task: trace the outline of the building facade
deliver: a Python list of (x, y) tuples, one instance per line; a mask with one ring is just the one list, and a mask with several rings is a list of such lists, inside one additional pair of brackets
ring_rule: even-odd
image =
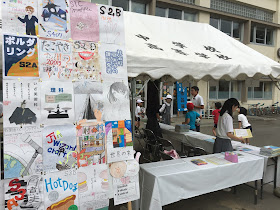
[[(280, 0), (87, 0), (95, 3), (106, 4), (121, 7), (126, 11), (177, 19), (196, 22), (207, 23), (230, 36), (236, 39), (255, 50), (278, 62), (280, 61), (280, 25)], [(269, 106), (276, 102), (280, 101), (280, 93), (277, 82), (268, 77), (264, 77), (256, 81), (252, 80), (242, 81), (232, 80), (228, 81), (224, 80), (200, 81), (187, 81), (186, 84), (190, 85), (197, 85), (200, 89), (200, 93), (205, 100), (206, 110), (213, 107), (214, 102), (220, 101), (222, 102), (226, 99), (232, 97), (238, 98), (242, 103), (243, 106), (248, 107), (252, 104), (260, 103)]]

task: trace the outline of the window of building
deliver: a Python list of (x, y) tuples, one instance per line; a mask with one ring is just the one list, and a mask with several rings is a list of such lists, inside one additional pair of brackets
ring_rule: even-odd
[(274, 30), (266, 27), (265, 26), (253, 25), (251, 28), (251, 32), (250, 41), (253, 43), (268, 45), (272, 45), (274, 44), (274, 40), (273, 33), (274, 35)]
[(260, 83), (259, 87), (248, 87), (248, 99), (264, 99), (268, 100), (272, 99), (272, 82), (260, 82)]
[(241, 39), (241, 30), (242, 24), (239, 23), (234, 21), (227, 20), (216, 18), (212, 18), (211, 16), (210, 21), (210, 25), (220, 30), (228, 35), (237, 39)]
[(196, 14), (195, 13), (185, 12), (184, 13), (184, 20), (189, 21), (196, 22)]
[(109, 0), (91, 0), (92, 3), (102, 4), (107, 5), (109, 4)]
[(122, 7), (124, 11), (129, 11), (129, 0), (112, 0), (112, 6), (118, 7)]
[(157, 7), (156, 8), (155, 15), (161, 17), (166, 17), (166, 9), (165, 8)]
[(170, 9), (169, 7), (168, 16), (169, 18), (178, 19), (182, 19), (182, 11), (180, 10)]
[(234, 97), (234, 98), (241, 99), (241, 82), (239, 81), (233, 81), (219, 80), (218, 84), (215, 86), (210, 86), (209, 91), (209, 98), (212, 99), (226, 99)]
[(144, 14), (146, 14), (146, 5), (143, 3), (131, 1), (131, 12), (139, 13)]
[(155, 15), (158, 16), (162, 17), (166, 17), (176, 19), (184, 20), (189, 21), (196, 22), (197, 18), (197, 16), (196, 12), (192, 11), (186, 11), (178, 10), (170, 8), (166, 8), (156, 7)]

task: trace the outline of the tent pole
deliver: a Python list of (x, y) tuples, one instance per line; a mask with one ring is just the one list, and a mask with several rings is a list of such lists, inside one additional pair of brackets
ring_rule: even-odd
[(134, 141), (135, 133), (135, 112), (136, 106), (135, 108), (136, 104), (136, 79), (134, 78), (132, 78), (131, 83), (131, 87), (132, 103), (132, 108), (131, 106), (132, 114), (132, 137)]

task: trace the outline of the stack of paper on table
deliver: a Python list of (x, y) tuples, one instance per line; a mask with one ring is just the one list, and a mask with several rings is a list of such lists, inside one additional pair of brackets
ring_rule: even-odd
[(271, 146), (265, 146), (260, 149), (260, 153), (261, 155), (265, 155), (269, 156), (279, 154), (280, 156), (280, 147), (273, 146), (269, 145)]

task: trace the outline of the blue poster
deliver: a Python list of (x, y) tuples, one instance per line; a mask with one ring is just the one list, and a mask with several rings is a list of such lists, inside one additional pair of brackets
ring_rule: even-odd
[(176, 82), (177, 92), (177, 107), (178, 111), (187, 111), (187, 87), (183, 87), (182, 84), (183, 83)]

